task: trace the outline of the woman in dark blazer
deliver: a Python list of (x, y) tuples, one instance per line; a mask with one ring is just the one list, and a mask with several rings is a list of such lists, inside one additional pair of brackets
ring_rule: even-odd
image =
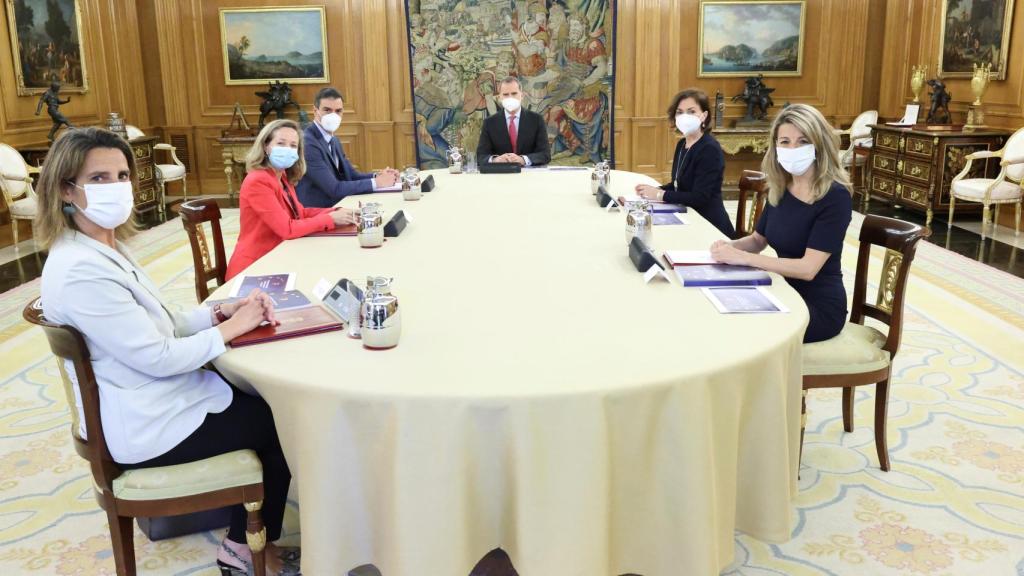
[(710, 132), (710, 115), (707, 95), (699, 89), (686, 89), (677, 94), (668, 110), (668, 117), (683, 136), (676, 146), (672, 169), (673, 180), (659, 187), (642, 184), (636, 186), (637, 195), (649, 199), (685, 205), (693, 209), (730, 239), (735, 235), (735, 230), (724, 207), (721, 192), (725, 164), (723, 150)]

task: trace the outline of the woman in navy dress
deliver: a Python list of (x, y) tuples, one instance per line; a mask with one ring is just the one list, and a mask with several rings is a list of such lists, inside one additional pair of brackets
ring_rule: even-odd
[[(768, 202), (752, 234), (732, 242), (718, 241), (711, 246), (712, 257), (721, 262), (752, 266), (782, 275), (801, 296), (808, 308), (810, 320), (803, 341), (809, 343), (830, 339), (839, 334), (846, 322), (847, 301), (842, 279), (841, 258), (844, 238), (851, 219), (852, 209), (851, 186), (848, 175), (840, 163), (837, 139), (831, 127), (819, 111), (809, 105), (795, 104), (782, 110), (772, 124), (771, 135), (774, 146), (769, 148), (761, 164), (769, 186)], [(767, 246), (771, 246), (777, 257), (759, 254)]]
[(677, 94), (668, 110), (668, 118), (683, 136), (676, 146), (672, 169), (672, 181), (659, 187), (643, 184), (637, 185), (636, 191), (639, 196), (653, 200), (685, 205), (692, 208), (729, 238), (734, 238), (735, 231), (723, 204), (721, 192), (725, 163), (724, 154), (718, 142), (710, 133), (709, 105), (707, 96), (702, 90), (691, 88)]

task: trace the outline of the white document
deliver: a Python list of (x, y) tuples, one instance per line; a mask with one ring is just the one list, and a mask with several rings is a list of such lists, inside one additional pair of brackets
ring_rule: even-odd
[(719, 264), (711, 255), (710, 250), (671, 250), (665, 252), (665, 257), (673, 266), (684, 265)]
[(709, 299), (719, 312), (724, 314), (735, 313), (788, 313), (789, 311), (772, 293), (762, 286), (734, 286), (730, 287), (706, 287), (701, 289), (705, 296)]
[(313, 293), (316, 299), (322, 301), (332, 286), (330, 282), (325, 278), (321, 278), (313, 288)]
[(903, 118), (897, 122), (887, 122), (886, 125), (899, 126), (911, 126), (917, 124), (920, 106), (919, 104), (907, 104)]

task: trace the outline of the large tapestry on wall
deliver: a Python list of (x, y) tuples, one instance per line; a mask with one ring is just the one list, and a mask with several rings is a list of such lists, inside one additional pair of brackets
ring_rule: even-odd
[(612, 129), (614, 94), (614, 46), (615, 0), (406, 0), (418, 161), (421, 168), (446, 167), (446, 150), (456, 145), (471, 153), (475, 152), (484, 119), (502, 109), (495, 96), (499, 82), (508, 75), (519, 78), (524, 92), (523, 107), (541, 114), (546, 123), (554, 165), (587, 165), (603, 160), (613, 160)]

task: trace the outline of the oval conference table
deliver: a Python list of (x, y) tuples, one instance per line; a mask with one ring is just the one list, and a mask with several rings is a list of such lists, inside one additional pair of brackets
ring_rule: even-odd
[[(349, 278), (364, 286), (366, 275), (390, 276), (402, 310), (402, 337), (396, 349), (372, 352), (340, 331), (228, 350), (215, 364), (229, 380), (252, 387), (270, 403), (298, 493), (305, 575), (340, 575), (363, 563), (374, 563), (385, 576), (464, 576), (491, 548), (504, 548), (522, 575), (716, 575), (734, 559), (734, 529), (771, 542), (788, 540), (798, 467), (802, 335), (808, 319), (806, 307), (784, 279), (774, 275), (770, 290), (791, 312), (772, 314), (720, 314), (698, 289), (656, 279), (647, 285), (628, 259), (624, 214), (599, 208), (590, 192), (590, 171), (535, 170), (503, 175), (433, 173), (437, 188), (413, 203), (392, 192), (343, 199), (341, 206), (356, 207), (358, 201), (381, 201), (389, 217), (401, 208), (414, 217), (403, 233), (377, 249), (361, 249), (354, 237), (316, 237), (285, 241), (245, 271), (249, 274), (296, 272), (296, 287), (310, 297), (317, 280)], [(722, 235), (691, 209), (687, 225), (655, 226), (651, 248), (659, 255), (666, 249), (705, 249)], [(646, 176), (616, 170), (610, 180), (613, 195), (630, 193)], [(211, 297), (227, 296), (224, 286)]]

